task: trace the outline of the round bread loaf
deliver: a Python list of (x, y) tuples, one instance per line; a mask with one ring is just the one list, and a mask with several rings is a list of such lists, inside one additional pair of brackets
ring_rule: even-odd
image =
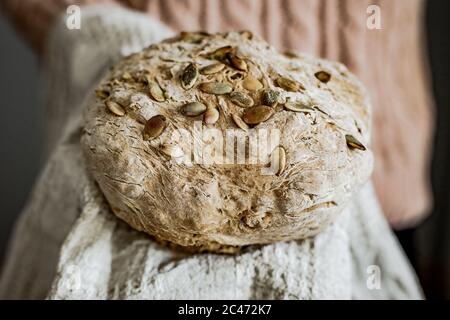
[(359, 82), (343, 65), (300, 54), (278, 52), (264, 41), (246, 31), (215, 34), (186, 32), (123, 59), (101, 81), (86, 111), (82, 143), (89, 168), (115, 214), (135, 229), (146, 232), (158, 239), (186, 247), (217, 252), (231, 252), (242, 246), (305, 238), (316, 234), (334, 220), (347, 204), (350, 198), (369, 177), (372, 169), (372, 154), (369, 148), (371, 111), (366, 92)]

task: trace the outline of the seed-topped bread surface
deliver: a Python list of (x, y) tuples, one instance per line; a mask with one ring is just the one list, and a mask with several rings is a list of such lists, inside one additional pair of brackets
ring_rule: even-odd
[(370, 148), (370, 107), (366, 92), (360, 83), (343, 65), (301, 54), (278, 52), (264, 41), (247, 31), (216, 34), (186, 32), (127, 57), (114, 66), (100, 83), (86, 111), (82, 143), (89, 168), (115, 214), (134, 228), (164, 241), (191, 248), (219, 252), (233, 252), (240, 246), (306, 238), (315, 235), (335, 219), (358, 188), (367, 181), (372, 170), (372, 154)]

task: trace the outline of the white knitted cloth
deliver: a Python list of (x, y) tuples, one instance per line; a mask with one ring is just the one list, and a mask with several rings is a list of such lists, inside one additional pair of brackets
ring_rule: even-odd
[[(171, 32), (158, 22), (140, 14), (113, 7), (98, 6), (82, 8), (82, 30), (68, 30), (63, 21), (57, 25), (48, 46), (47, 77), (48, 150), (52, 150), (49, 160), (17, 225), (0, 282), (0, 298), (57, 299), (332, 299), (366, 298), (419, 299), (423, 296), (415, 276), (384, 219), (370, 183), (357, 194), (351, 204), (336, 222), (315, 238), (251, 248), (239, 255), (231, 256), (208, 254), (186, 254), (172, 251), (151, 241), (145, 234), (134, 231), (110, 212), (99, 190), (86, 172), (79, 142), (81, 126), (80, 113), (87, 95), (108, 66), (122, 56), (168, 36)], [(379, 289), (373, 281), (373, 269), (380, 274)]]

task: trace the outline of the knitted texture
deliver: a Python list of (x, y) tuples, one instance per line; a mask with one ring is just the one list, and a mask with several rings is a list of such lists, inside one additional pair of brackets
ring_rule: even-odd
[[(414, 274), (385, 221), (370, 183), (356, 194), (351, 204), (333, 225), (314, 238), (249, 248), (239, 255), (189, 254), (174, 251), (152, 241), (149, 237), (130, 228), (111, 213), (101, 193), (86, 171), (79, 142), (82, 125), (80, 114), (87, 96), (106, 67), (122, 56), (168, 36), (170, 32), (167, 28), (155, 21), (122, 9), (99, 6), (82, 8), (82, 30), (67, 30), (63, 22), (57, 25), (48, 46), (47, 78), (48, 82), (46, 109), (48, 113), (49, 125), (48, 138), (51, 155), (16, 228), (3, 274), (0, 280), (0, 298), (55, 299), (207, 299), (330, 299), (369, 298), (420, 299), (422, 295)], [(377, 265), (381, 274), (380, 288), (372, 290), (367, 285), (369, 266)]]

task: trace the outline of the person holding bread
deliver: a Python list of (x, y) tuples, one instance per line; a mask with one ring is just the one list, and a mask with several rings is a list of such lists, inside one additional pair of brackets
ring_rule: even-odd
[[(421, 44), (419, 26), (422, 1), (395, 2), (375, 1), (382, 14), (381, 29), (369, 29), (367, 24), (369, 1), (318, 1), (314, 0), (240, 1), (62, 1), (54, 0), (47, 2), (6, 0), (3, 8), (37, 53), (46, 72), (46, 147), (48, 162), (17, 225), (0, 282), (0, 298), (155, 298), (170, 299), (187, 297), (177, 285), (191, 287), (194, 298), (348, 299), (419, 299), (424, 297), (415, 275), (390, 229), (411, 227), (422, 220), (430, 208), (430, 192), (427, 169), (432, 123), (432, 111)], [(184, 157), (191, 145), (180, 138), (170, 138), (181, 129), (193, 135), (195, 124), (225, 133), (229, 128), (248, 135), (261, 129), (279, 131), (279, 143), (263, 150), (268, 159), (279, 164), (273, 175), (262, 175), (260, 165), (183, 163), (175, 160)], [(119, 268), (134, 260), (136, 269), (143, 270), (177, 260), (163, 273), (142, 272), (124, 275)], [(79, 291), (67, 288), (74, 266), (83, 280)], [(67, 20), (79, 12), (79, 28), (68, 28)], [(101, 271), (96, 279), (83, 278), (93, 265)], [(131, 279), (144, 283), (139, 288), (129, 289), (125, 283)], [(284, 283), (277, 283), (273, 271), (292, 279)], [(370, 280), (372, 270), (380, 270), (383, 281)], [(227, 281), (241, 289), (231, 294), (227, 287)], [(117, 290), (110, 293), (104, 283), (114, 283)], [(408, 56), (400, 57), (403, 51), (395, 48), (408, 48)], [(189, 266), (194, 274), (178, 272)], [(113, 248), (107, 258), (104, 247)]]

